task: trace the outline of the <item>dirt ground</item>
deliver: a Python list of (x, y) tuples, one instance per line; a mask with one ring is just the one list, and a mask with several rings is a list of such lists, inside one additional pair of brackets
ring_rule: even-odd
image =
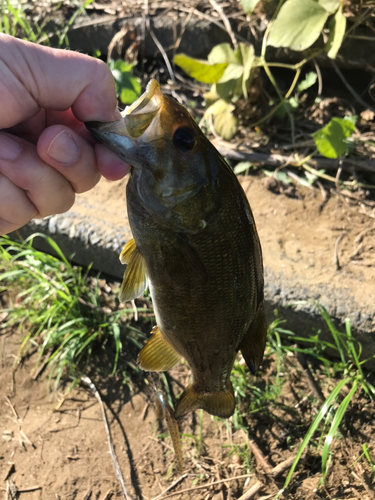
[[(34, 381), (32, 377), (36, 370), (36, 354), (29, 356), (11, 375), (21, 338), (17, 331), (0, 337), (0, 427), (2, 436), (0, 447), (0, 498), (28, 500), (67, 499), (72, 500), (105, 499), (122, 497), (112, 464), (100, 407), (92, 392), (83, 386), (75, 389), (63, 400), (61, 392), (49, 393), (46, 373)], [(175, 495), (177, 499), (226, 500), (245, 498), (273, 498), (285, 481), (286, 471), (275, 478), (269, 470), (287, 460), (287, 470), (319, 406), (312, 396), (301, 368), (293, 356), (286, 358), (284, 368), (287, 373), (278, 400), (248, 415), (249, 396), (239, 402), (245, 416), (245, 425), (238, 429), (235, 422), (215, 419), (204, 413), (201, 427), (199, 412), (190, 415), (179, 424), (182, 435), (184, 474), (180, 482), (163, 496)], [(147, 500), (157, 498), (182, 476), (176, 467), (170, 439), (165, 428), (158, 427), (150, 397), (153, 391), (145, 384), (135, 385), (132, 393), (113, 377), (93, 376), (103, 399), (114, 445), (127, 487), (132, 497)], [(304, 455), (285, 498), (298, 499), (374, 499), (374, 471), (363, 457), (362, 445), (366, 443), (374, 461), (375, 457), (374, 404), (359, 396), (352, 404), (345, 418), (339, 438), (331, 445), (333, 450), (326, 487), (317, 489), (321, 478), (320, 459), (312, 447)], [(262, 376), (252, 380), (252, 384), (260, 390), (275, 385), (276, 358), (266, 356), (262, 370)], [(176, 394), (180, 384), (186, 385), (189, 376), (187, 366), (179, 364), (170, 372)], [(335, 380), (329, 380), (318, 368), (313, 372), (326, 398)], [(262, 485), (255, 496), (241, 496), (258, 482)], [(19, 490), (15, 497), (5, 491), (13, 485)], [(197, 443), (202, 432), (201, 454)]]

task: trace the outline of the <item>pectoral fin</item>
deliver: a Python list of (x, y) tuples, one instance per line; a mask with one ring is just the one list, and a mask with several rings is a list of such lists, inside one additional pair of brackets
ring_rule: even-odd
[(264, 303), (262, 302), (259, 307), (255, 317), (243, 339), (240, 345), (241, 352), (251, 372), (254, 374), (260, 365), (263, 357), (267, 335), (267, 325), (264, 308)]
[(138, 358), (138, 362), (141, 368), (146, 371), (165, 371), (171, 368), (179, 361), (181, 357), (173, 348), (165, 338), (158, 326), (155, 326), (152, 331), (152, 336), (140, 352)]
[(125, 271), (124, 276), (119, 295), (119, 300), (123, 302), (132, 300), (142, 295), (148, 285), (145, 261), (142, 255), (136, 245), (134, 239), (130, 239), (124, 247), (120, 255), (120, 260), (123, 264), (127, 264), (127, 267)]
[(175, 417), (179, 418), (196, 409), (202, 409), (211, 414), (223, 418), (228, 418), (233, 414), (235, 406), (235, 402), (233, 390), (231, 383), (228, 380), (228, 389), (224, 391), (208, 393), (200, 392), (194, 389), (194, 384), (189, 385), (182, 394), (178, 401), (175, 412)]

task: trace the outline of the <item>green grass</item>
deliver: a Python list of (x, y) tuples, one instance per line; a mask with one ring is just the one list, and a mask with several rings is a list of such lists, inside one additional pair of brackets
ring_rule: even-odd
[[(275, 498), (287, 494), (286, 489), (292, 485), (292, 479), (302, 455), (308, 450), (316, 456), (320, 457), (321, 465), (321, 481), (317, 484), (317, 488), (325, 483), (330, 461), (332, 443), (341, 437), (340, 429), (344, 426), (345, 416), (351, 402), (357, 397), (364, 395), (370, 399), (375, 399), (375, 388), (362, 368), (368, 359), (361, 359), (362, 349), (361, 344), (353, 337), (349, 319), (345, 319), (345, 330), (341, 331), (337, 328), (326, 310), (322, 305), (315, 303), (316, 308), (326, 323), (330, 335), (327, 339), (320, 331), (307, 338), (298, 336), (283, 327), (284, 321), (277, 319), (270, 325), (264, 366), (268, 359), (273, 359), (275, 366), (272, 376), (267, 378), (266, 383), (256, 383), (249, 374), (243, 363), (236, 361), (232, 375), (232, 381), (238, 403), (232, 421), (233, 430), (248, 430), (247, 419), (258, 414), (268, 415), (273, 421), (277, 420), (277, 410), (283, 409), (283, 405), (280, 401), (284, 384), (288, 379), (288, 358), (294, 357), (299, 352), (310, 358), (315, 358), (326, 381), (325, 391), (328, 395), (322, 405), (313, 395), (309, 396), (315, 412), (311, 412), (310, 423), (307, 414), (305, 422), (300, 423), (301, 428), (309, 424), (300, 444), (290, 442), (296, 455), (294, 462), (288, 473), (283, 486)], [(375, 469), (367, 445), (364, 444), (362, 456), (366, 459), (373, 472)], [(295, 410), (289, 406), (288, 410), (291, 414)]]
[(38, 22), (30, 22), (30, 16), (25, 11), (24, 5), (20, 1), (0, 0), (0, 33), (11, 35), (26, 40), (39, 44), (50, 45), (50, 38), (56, 34), (58, 40), (57, 47), (67, 47), (69, 43), (67, 35), (69, 30), (72, 26), (78, 16), (86, 14), (85, 8), (93, 2), (93, 0), (87, 0), (82, 3), (77, 0), (74, 3), (76, 9), (71, 16), (66, 22), (62, 22), (60, 28), (56, 28), (53, 33), (47, 33), (46, 28), (50, 18), (46, 17), (40, 25)]
[[(110, 313), (100, 306), (99, 289), (89, 285), (87, 278), (88, 270), (84, 272), (81, 267), (72, 265), (52, 239), (41, 234), (35, 234), (22, 243), (13, 242), (6, 236), (0, 238), (0, 292), (9, 291), (13, 304), (7, 309), (2, 309), (1, 313), (7, 314), (0, 327), (4, 329), (10, 326), (16, 327), (24, 333), (24, 338), (20, 348), (20, 358), (25, 355), (30, 348), (37, 348), (40, 361), (48, 367), (51, 379), (55, 379), (55, 387), (57, 387), (63, 375), (71, 375), (77, 379), (88, 369), (94, 348), (103, 349), (109, 344), (113, 355), (112, 375), (116, 371), (120, 355), (125, 349), (123, 343), (125, 338), (127, 351), (133, 343), (133, 349), (136, 353), (142, 346), (142, 341), (145, 337), (141, 331), (127, 324), (126, 318), (133, 313), (133, 309), (122, 309)], [(131, 374), (142, 372), (132, 361), (122, 361), (124, 372), (124, 382), (130, 382)], [(33, 242), (37, 238), (43, 238), (58, 257), (34, 249)]]

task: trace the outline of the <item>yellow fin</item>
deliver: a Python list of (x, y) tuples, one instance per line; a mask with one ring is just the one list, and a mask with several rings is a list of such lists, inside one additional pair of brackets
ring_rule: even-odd
[(131, 238), (125, 245), (122, 250), (119, 258), (121, 263), (124, 264), (128, 264), (131, 256), (136, 249), (137, 249), (136, 244), (133, 238)]
[(261, 364), (265, 347), (267, 335), (267, 325), (264, 308), (264, 303), (262, 302), (258, 308), (256, 315), (247, 332), (241, 342), (240, 347), (241, 352), (251, 372), (254, 374)]
[(175, 412), (175, 417), (179, 418), (196, 409), (202, 409), (211, 414), (223, 418), (228, 418), (233, 414), (235, 406), (235, 402), (233, 390), (231, 383), (229, 381), (229, 390), (211, 393), (204, 393), (196, 391), (193, 384), (190, 384), (185, 390), (178, 401)]
[(148, 280), (147, 278), (145, 261), (137, 246), (132, 238), (124, 247), (120, 255), (120, 260), (123, 264), (127, 264), (127, 267), (125, 271), (124, 276), (119, 295), (119, 300), (123, 302), (132, 300), (142, 295), (148, 285)]
[(138, 362), (141, 368), (146, 371), (165, 371), (171, 368), (180, 360), (181, 356), (178, 354), (164, 337), (158, 326), (155, 326), (152, 331), (152, 336), (140, 352), (138, 358)]

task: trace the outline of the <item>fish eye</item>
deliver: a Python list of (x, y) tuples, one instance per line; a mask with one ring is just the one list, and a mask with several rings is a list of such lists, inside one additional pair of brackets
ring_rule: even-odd
[(181, 127), (176, 130), (173, 137), (173, 142), (180, 150), (185, 151), (190, 151), (195, 147), (196, 141), (194, 130), (187, 127)]

